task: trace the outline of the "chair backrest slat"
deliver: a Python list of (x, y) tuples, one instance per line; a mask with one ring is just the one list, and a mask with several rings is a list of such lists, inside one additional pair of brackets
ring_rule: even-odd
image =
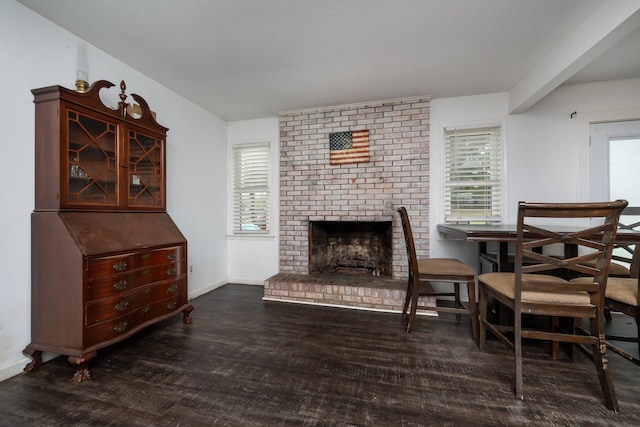
[(634, 250), (633, 256), (631, 260), (630, 271), (630, 277), (633, 278), (640, 278), (640, 250)]
[[(640, 269), (639, 261), (635, 255), (636, 251), (635, 250), (636, 245), (633, 244), (617, 243), (614, 246), (614, 252), (611, 259), (628, 266), (631, 273), (629, 277), (638, 278), (638, 273)], [(640, 206), (627, 206), (620, 215), (618, 226), (618, 232), (633, 231), (640, 231)], [(634, 270), (634, 265), (636, 266)]]
[(409, 265), (409, 281), (418, 280), (419, 273), (417, 270), (417, 258), (414, 240), (410, 223), (408, 213), (405, 207), (400, 207), (396, 210), (398, 210), (401, 219), (406, 246)]

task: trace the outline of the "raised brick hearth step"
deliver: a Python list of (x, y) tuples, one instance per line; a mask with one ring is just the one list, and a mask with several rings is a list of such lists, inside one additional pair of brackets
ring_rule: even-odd
[[(377, 277), (366, 274), (353, 274), (331, 273), (305, 274), (279, 273), (264, 281), (264, 299), (269, 300), (337, 306), (351, 308), (401, 312), (404, 302), (407, 283), (406, 279), (394, 279), (386, 277)], [(425, 297), (424, 303), (435, 305), (435, 298), (431, 301), (427, 301)], [(433, 311), (427, 313), (435, 315)]]

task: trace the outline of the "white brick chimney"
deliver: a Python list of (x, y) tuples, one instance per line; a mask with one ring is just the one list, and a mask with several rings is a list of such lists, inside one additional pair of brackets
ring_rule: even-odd
[[(392, 221), (392, 274), (394, 278), (407, 277), (406, 251), (401, 225), (396, 208), (405, 205), (410, 215), (418, 256), (428, 256), (429, 180), (429, 119), (430, 97), (423, 97), (356, 105), (332, 107), (312, 112), (281, 113), (280, 121), (280, 272), (309, 274), (309, 221)], [(370, 162), (330, 166), (329, 155), (329, 134), (335, 132), (353, 131), (369, 129)]]

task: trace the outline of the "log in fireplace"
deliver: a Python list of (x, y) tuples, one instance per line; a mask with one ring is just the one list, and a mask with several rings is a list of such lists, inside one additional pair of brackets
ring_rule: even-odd
[(376, 276), (392, 276), (392, 221), (310, 221), (309, 236), (309, 273), (329, 272), (370, 274)]

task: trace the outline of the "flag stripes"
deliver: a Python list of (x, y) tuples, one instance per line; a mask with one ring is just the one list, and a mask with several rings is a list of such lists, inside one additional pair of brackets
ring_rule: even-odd
[(331, 133), (329, 136), (330, 142), (330, 164), (334, 165), (343, 164), (365, 162), (369, 162), (370, 158), (369, 151), (369, 130), (360, 130), (361, 131)]

